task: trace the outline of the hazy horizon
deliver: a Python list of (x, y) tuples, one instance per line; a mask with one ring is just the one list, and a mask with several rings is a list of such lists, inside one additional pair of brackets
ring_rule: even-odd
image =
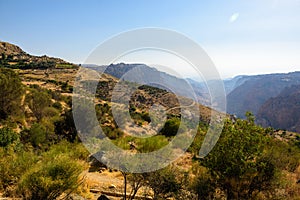
[[(157, 27), (176, 31), (185, 35), (199, 44), (213, 61), (222, 78), (229, 78), (238, 75), (247, 75), (292, 72), (300, 69), (300, 22), (300, 0), (274, 0), (238, 2), (232, 0), (216, 3), (208, 1), (195, 1), (184, 2), (177, 0), (143, 2), (131, 1), (127, 2), (119, 1), (60, 1), (56, 0), (42, 2), (34, 0), (24, 1), (0, 1), (0, 7), (4, 8), (0, 14), (3, 19), (0, 35), (0, 39), (20, 46), (25, 51), (34, 55), (46, 55), (62, 58), (73, 63), (84, 63), (89, 54), (101, 43), (111, 37), (122, 32), (143, 27)], [(180, 69), (181, 65), (174, 62), (168, 61), (173, 70), (177, 71), (184, 76), (191, 76), (194, 74), (184, 69)], [(165, 65), (165, 58), (152, 57), (148, 64)]]

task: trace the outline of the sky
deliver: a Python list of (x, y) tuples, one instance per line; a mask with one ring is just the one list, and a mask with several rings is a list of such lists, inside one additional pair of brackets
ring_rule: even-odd
[[(143, 27), (153, 27), (170, 29), (185, 35), (199, 44), (213, 61), (222, 77), (227, 78), (243, 74), (257, 74), (300, 71), (300, 0), (217, 0), (153, 0), (149, 1), (143, 0), (32, 0), (21, 1), (16, 0), (0, 0), (0, 17), (1, 21), (0, 32), (0, 40), (16, 44), (29, 53), (35, 55), (47, 55), (61, 58), (74, 63), (84, 63), (86, 59), (94, 49), (107, 39), (122, 32)], [(175, 71), (191, 78), (193, 74), (177, 63), (169, 61)], [(150, 62), (145, 64), (164, 65), (163, 56), (157, 56)], [(131, 55), (123, 60), (130, 62)]]

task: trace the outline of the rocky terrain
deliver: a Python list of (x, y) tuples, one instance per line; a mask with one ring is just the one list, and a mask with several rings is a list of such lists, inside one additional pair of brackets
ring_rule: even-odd
[(295, 85), (288, 87), (284, 88), (282, 92), (278, 96), (271, 98), (264, 103), (259, 110), (257, 116), (257, 123), (265, 127), (273, 127), (277, 129), (282, 129), (296, 132), (300, 133), (300, 85)]

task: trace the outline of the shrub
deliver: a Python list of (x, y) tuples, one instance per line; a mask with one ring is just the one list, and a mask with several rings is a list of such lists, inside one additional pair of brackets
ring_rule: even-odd
[(39, 163), (38, 165), (28, 171), (23, 175), (18, 188), (20, 193), (24, 195), (25, 199), (55, 199), (65, 192), (74, 190), (80, 185), (79, 176), (83, 169), (82, 163), (71, 159), (67, 156), (62, 155), (60, 156), (56, 156), (55, 158), (48, 161)]
[(169, 143), (166, 137), (159, 135), (160, 136), (155, 136), (147, 138), (137, 138), (135, 141), (137, 145), (137, 149), (139, 152), (146, 153), (155, 151), (160, 149), (165, 146)]
[(51, 103), (51, 99), (49, 94), (43, 91), (37, 90), (38, 89), (33, 89), (31, 93), (26, 97), (26, 99), (29, 105), (29, 107), (32, 111), (39, 122), (44, 116), (44, 112), (45, 108), (50, 107)]
[(248, 116), (248, 120), (237, 120), (235, 124), (228, 120), (224, 126), (224, 128), (218, 142), (208, 156), (207, 156), (202, 160), (201, 164), (208, 168), (210, 173), (217, 183), (219, 187), (223, 189), (229, 199), (252, 199), (261, 191), (266, 191), (270, 189), (271, 183), (275, 176), (275, 167), (273, 161), (268, 155), (264, 155), (264, 151), (266, 150), (268, 138), (264, 135), (266, 131), (262, 128), (255, 126), (252, 116)]
[(56, 101), (56, 102), (52, 104), (52, 107), (58, 109), (58, 110), (62, 110), (62, 104), (60, 102)]
[(82, 161), (87, 159), (89, 153), (82, 144), (78, 144), (70, 143), (66, 141), (63, 141), (59, 143), (51, 146), (52, 147), (48, 151), (41, 154), (40, 161), (36, 163), (33, 167), (29, 168), (22, 176), (19, 182), (18, 187), (18, 192), (23, 195), (24, 199), (55, 199), (63, 193), (67, 193), (72, 191), (76, 189), (81, 183), (80, 176), (81, 172), (88, 166)]
[(5, 119), (9, 116), (11, 115), (15, 115), (20, 111), (21, 99), (23, 92), (23, 86), (20, 79), (16, 73), (12, 70), (3, 68), (0, 68), (0, 115), (0, 119)]
[(5, 128), (1, 128), (0, 131), (0, 147), (5, 147), (11, 144), (19, 138), (18, 134), (13, 131), (10, 129), (6, 127)]
[(25, 171), (29, 169), (33, 166), (33, 164), (37, 162), (37, 157), (33, 152), (29, 150), (25, 151), (21, 151), (15, 152), (13, 148), (14, 147), (10, 147), (7, 149), (0, 148), (0, 191), (1, 191), (6, 195), (10, 196), (14, 196), (16, 195), (14, 190), (20, 179), (20, 178)]
[(178, 130), (180, 126), (180, 119), (176, 118), (172, 118), (172, 119), (167, 120), (165, 124), (165, 125), (161, 131), (162, 134), (168, 137), (173, 136), (175, 136), (176, 135)]
[[(29, 141), (32, 145), (32, 146), (36, 147), (40, 147), (46, 143), (47, 139), (46, 132), (47, 134), (45, 126), (41, 125), (42, 124), (34, 123), (29, 130), (29, 132), (27, 136), (25, 136), (26, 138), (27, 137)], [(24, 137), (24, 136), (23, 134), (22, 137)]]
[(177, 192), (179, 191), (182, 186), (180, 182), (177, 180), (178, 174), (177, 174), (175, 169), (171, 167), (166, 167), (166, 168), (153, 172), (144, 174), (144, 177), (146, 181), (146, 185), (153, 189), (154, 195), (153, 199), (165, 199), (173, 195)]

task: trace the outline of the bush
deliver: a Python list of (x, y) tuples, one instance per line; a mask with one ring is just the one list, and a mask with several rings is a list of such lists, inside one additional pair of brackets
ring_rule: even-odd
[(271, 157), (263, 153), (267, 150), (267, 145), (268, 139), (265, 135), (265, 129), (255, 126), (252, 116), (248, 116), (248, 120), (237, 120), (235, 124), (228, 120), (225, 124), (221, 135), (218, 142), (208, 156), (207, 156), (200, 162), (203, 166), (207, 167), (212, 177), (216, 182), (218, 187), (222, 189), (226, 194), (228, 199), (252, 199), (261, 191), (266, 191), (270, 190), (271, 183), (275, 177), (275, 167)]
[(16, 115), (20, 111), (21, 99), (23, 92), (23, 86), (20, 79), (16, 73), (12, 70), (3, 68), (0, 68), (0, 115), (0, 119), (5, 119), (9, 116), (12, 115)]
[(24, 172), (32, 167), (37, 161), (37, 156), (31, 151), (23, 151), (15, 152), (13, 148), (14, 147), (10, 147), (7, 149), (0, 148), (0, 191), (4, 193), (5, 196), (15, 196), (16, 194), (15, 188)]
[(159, 135), (160, 136), (155, 136), (147, 138), (137, 138), (135, 141), (137, 145), (137, 149), (139, 152), (146, 153), (152, 152), (160, 149), (165, 146), (169, 144), (169, 143), (166, 137)]
[(41, 90), (35, 89), (33, 89), (31, 93), (26, 97), (26, 101), (28, 102), (29, 106), (29, 107), (32, 111), (39, 122), (42, 118), (43, 118), (45, 113), (44, 114), (45, 108), (52, 106), (51, 105), (51, 98), (49, 94)]
[(73, 142), (77, 140), (77, 129), (76, 129), (73, 117), (72, 110), (69, 110), (67, 111), (61, 115), (61, 119), (57, 121), (54, 123), (55, 127), (55, 133), (62, 138), (66, 139), (71, 142)]
[(195, 170), (196, 172), (193, 179), (189, 184), (190, 189), (198, 196), (198, 199), (204, 199), (202, 200), (209, 199), (213, 199), (213, 196), (215, 191), (215, 187), (213, 179), (211, 177), (207, 171), (207, 169), (203, 167), (199, 166), (195, 166), (196, 170)]
[(19, 182), (18, 187), (18, 192), (23, 195), (24, 199), (55, 199), (63, 193), (71, 192), (77, 188), (81, 184), (80, 175), (82, 171), (86, 168), (86, 164), (84, 164), (83, 160), (86, 160), (89, 154), (82, 144), (78, 144), (70, 143), (66, 141), (63, 141), (58, 144), (51, 146), (50, 150), (42, 154), (39, 162), (32, 167), (27, 170), (22, 176)]
[(5, 127), (6, 128), (1, 128), (0, 131), (0, 147), (5, 147), (11, 144), (19, 138), (18, 134), (16, 133), (10, 129)]
[(21, 133), (21, 141), (24, 143), (29, 143), (34, 147), (44, 147), (47, 145), (48, 147), (48, 140), (47, 131), (46, 127), (41, 124), (37, 123), (36, 123), (32, 125), (30, 129), (24, 129)]
[(56, 102), (52, 104), (52, 107), (58, 109), (58, 110), (62, 110), (62, 104), (60, 102), (56, 101)]
[(18, 188), (21, 194), (27, 199), (55, 199), (65, 192), (74, 190), (80, 185), (79, 176), (83, 169), (83, 166), (78, 161), (74, 161), (67, 156), (60, 155), (48, 161), (40, 163), (35, 167), (31, 169), (23, 175)]
[(178, 130), (180, 126), (180, 119), (176, 118), (172, 118), (172, 119), (167, 120), (165, 124), (165, 125), (161, 131), (162, 134), (168, 137), (174, 136), (176, 135)]
[(177, 179), (178, 175), (175, 168), (170, 167), (166, 167), (166, 168), (153, 172), (144, 174), (146, 185), (153, 189), (154, 195), (153, 199), (165, 199), (173, 195), (177, 192), (179, 191), (182, 186), (180, 182)]

